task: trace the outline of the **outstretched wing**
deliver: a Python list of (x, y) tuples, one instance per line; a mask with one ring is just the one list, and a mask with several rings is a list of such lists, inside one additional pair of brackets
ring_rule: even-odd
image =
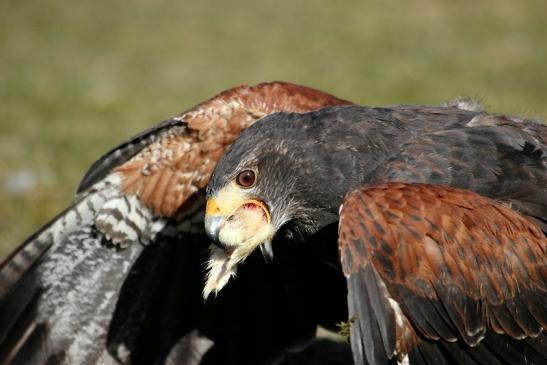
[(354, 315), (351, 331), (351, 343), (356, 363), (385, 364), (389, 361), (414, 364), (521, 364), (545, 364), (547, 360), (547, 238), (537, 225), (512, 209), (470, 191), (435, 185), (388, 183), (357, 189), (346, 197), (341, 213), (339, 247), (343, 269), (348, 281), (350, 319)]
[[(202, 265), (208, 244), (202, 229), (203, 190), (218, 158), (243, 130), (262, 116), (281, 111), (303, 112), (348, 102), (309, 88), (282, 82), (275, 82), (230, 89), (199, 105), (136, 136), (112, 150), (96, 162), (83, 178), (73, 204), (20, 246), (0, 267), (0, 363), (101, 363), (105, 362), (140, 363), (196, 363), (210, 349), (205, 358), (214, 363), (215, 356), (237, 361), (242, 355), (229, 331), (247, 331), (240, 338), (260, 342), (250, 331), (248, 322), (236, 326), (243, 316), (230, 298), (251, 299), (252, 290), (270, 301), (262, 310), (267, 311), (277, 304), (282, 308), (288, 301), (268, 297), (264, 288), (250, 278), (243, 278), (241, 286), (251, 286), (251, 291), (236, 286), (213, 303), (203, 304), (201, 299)], [(271, 357), (274, 346), (263, 345), (244, 355)], [(273, 313), (267, 321), (284, 323)], [(277, 280), (273, 273), (263, 273), (270, 280)], [(276, 351), (287, 345), (278, 341)], [(249, 265), (261, 266), (257, 261), (250, 260)], [(305, 337), (309, 334), (296, 333), (295, 337)], [(104, 249), (105, 243), (117, 249)]]

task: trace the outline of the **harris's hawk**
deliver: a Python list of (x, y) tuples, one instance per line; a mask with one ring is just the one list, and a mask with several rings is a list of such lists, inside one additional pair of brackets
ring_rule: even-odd
[[(341, 277), (346, 277), (351, 345), (355, 364), (547, 364), (547, 126), (513, 117), (451, 107), (398, 106), (381, 108), (346, 106), (328, 108), (305, 114), (276, 113), (254, 124), (228, 149), (215, 168), (207, 189), (206, 231), (212, 242), (204, 297), (220, 291), (236, 273), (239, 264), (258, 248), (266, 258), (275, 262), (278, 248), (283, 254), (289, 250), (309, 251), (309, 260), (319, 255), (329, 265), (339, 264)], [(323, 277), (309, 271), (308, 262), (292, 262), (313, 290), (330, 290), (330, 283), (321, 288)], [(310, 311), (329, 312), (332, 301), (316, 302)], [(325, 245), (338, 248), (339, 256), (326, 249)], [(302, 285), (302, 296), (313, 295)], [(332, 225), (339, 228), (332, 238)]]
[[(461, 186), (456, 181), (468, 181), (467, 189), (489, 196), (488, 186), (499, 190), (496, 197), (511, 207), (510, 214), (532, 216), (542, 228), (545, 220), (544, 185), (545, 128), (514, 118), (463, 110), (456, 105), (440, 108), (405, 106), (367, 110), (370, 125), (363, 130), (363, 114), (349, 108), (342, 119), (350, 129), (323, 129), (338, 140), (327, 153), (298, 153), (323, 127), (310, 129), (310, 135), (281, 123), (278, 132), (290, 138), (279, 144), (271, 135), (244, 136), (232, 161), (244, 162), (259, 145), (263, 158), (274, 146), (308, 169), (284, 167), (281, 159), (266, 160), (268, 168), (234, 176), (230, 182), (230, 163), (220, 163), (210, 188), (218, 201), (210, 201), (206, 233), (203, 228), (204, 190), (212, 170), (225, 149), (254, 121), (273, 112), (302, 112), (351, 103), (308, 88), (285, 83), (270, 83), (229, 90), (113, 149), (93, 165), (81, 183), (74, 203), (29, 239), (0, 267), (0, 363), (59, 363), (208, 364), (317, 363), (291, 354), (314, 336), (317, 323), (329, 328), (338, 321), (350, 318), (356, 360), (363, 363), (372, 353), (374, 361), (406, 361), (405, 351), (410, 348), (409, 358), (423, 352), (426, 360), (440, 362), (434, 351), (440, 347), (415, 322), (423, 317), (407, 314), (400, 292), (420, 285), (419, 280), (399, 288), (383, 265), (389, 246), (366, 250), (373, 265), (360, 250), (367, 248), (365, 231), (341, 231), (341, 236), (355, 238), (344, 247), (340, 264), (337, 241), (338, 206), (331, 207), (349, 191), (362, 186), (395, 181)], [(216, 291), (235, 271), (217, 264), (235, 259), (239, 241), (246, 244), (245, 262), (238, 264), (237, 278), (205, 303), (201, 298), (206, 261), (212, 268), (206, 291)], [(277, 206), (262, 196), (242, 196), (268, 180), (278, 199)], [(513, 362), (507, 351), (517, 346), (502, 335), (479, 343), (504, 349), (505, 362)], [(362, 204), (352, 205), (348, 197), (343, 222), (360, 221)], [(526, 348), (528, 360), (544, 347), (544, 333)], [(371, 154), (363, 159), (343, 159), (342, 152), (371, 150)], [(349, 317), (345, 272), (362, 291), (349, 290)], [(419, 264), (409, 259), (407, 266), (394, 266), (406, 275)], [(402, 208), (391, 210), (405, 221), (415, 215)], [(220, 247), (209, 258), (207, 233)], [(364, 166), (361, 177), (343, 174), (352, 167)], [(467, 136), (463, 124), (470, 128), (485, 128), (485, 133)], [(368, 219), (362, 223), (388, 230), (387, 223)], [(253, 245), (263, 248), (264, 256), (276, 255), (268, 265)], [(454, 229), (441, 219), (440, 231), (449, 234)], [(393, 331), (393, 318), (409, 320)], [(476, 158), (472, 174), (461, 168)], [(312, 118), (319, 122), (328, 120), (329, 111)], [(389, 243), (394, 251), (399, 241), (380, 236)], [(455, 308), (467, 308), (458, 305), (463, 296), (453, 295)], [(300, 204), (313, 194), (314, 206)], [(339, 171), (321, 170), (335, 164)], [(380, 278), (370, 283), (370, 271)], [(387, 350), (378, 353), (380, 339)], [(478, 155), (488, 169), (480, 169)], [(442, 137), (442, 129), (455, 132)], [(487, 130), (500, 130), (498, 138)], [(420, 297), (411, 290), (409, 300)], [(396, 303), (405, 317), (397, 316)], [(458, 352), (441, 348), (442, 354)], [(288, 118), (297, 123), (300, 119), (294, 115)], [(271, 144), (256, 143), (270, 138)], [(273, 175), (264, 180), (265, 170)], [(491, 175), (500, 176), (497, 185)], [(320, 364), (330, 360), (319, 356)], [(261, 243), (270, 240), (273, 248)], [(252, 187), (238, 188), (251, 182)], [(409, 194), (418, 197), (420, 190)]]

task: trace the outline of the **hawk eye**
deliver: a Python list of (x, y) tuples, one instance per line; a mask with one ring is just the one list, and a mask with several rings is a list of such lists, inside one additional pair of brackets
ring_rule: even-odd
[(248, 188), (253, 186), (255, 182), (256, 176), (255, 177), (255, 172), (251, 170), (244, 170), (238, 174), (236, 178), (237, 184), (243, 187)]

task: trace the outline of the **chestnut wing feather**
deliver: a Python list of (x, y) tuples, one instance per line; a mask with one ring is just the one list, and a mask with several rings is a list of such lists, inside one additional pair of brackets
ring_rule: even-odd
[(166, 217), (172, 216), (183, 203), (196, 191), (205, 187), (216, 163), (226, 148), (250, 125), (260, 118), (275, 112), (306, 112), (329, 106), (352, 103), (314, 89), (285, 82), (270, 82), (252, 86), (244, 85), (227, 90), (171, 119), (167, 120), (119, 145), (102, 157), (89, 169), (79, 186), (78, 192), (84, 191), (112, 171), (120, 173), (123, 177), (123, 190), (125, 194), (136, 194), (144, 205), (150, 208), (158, 215)]
[[(352, 347), (371, 363), (378, 363), (394, 356), (402, 357), (417, 347), (420, 353), (432, 343), (448, 344), (456, 341), (464, 359), (469, 353), (460, 348), (476, 349), (485, 336), (491, 341), (497, 334), (506, 339), (528, 339), (539, 336), (544, 339), (547, 326), (547, 240), (544, 233), (532, 222), (517, 212), (494, 201), (469, 191), (433, 185), (389, 183), (359, 189), (349, 194), (344, 201), (340, 222), (339, 247), (343, 269), (348, 281), (350, 314), (358, 317), (357, 324), (352, 327)], [(535, 352), (536, 360), (547, 361), (545, 339), (534, 342), (543, 352)], [(423, 361), (434, 352), (431, 348), (425, 352)]]

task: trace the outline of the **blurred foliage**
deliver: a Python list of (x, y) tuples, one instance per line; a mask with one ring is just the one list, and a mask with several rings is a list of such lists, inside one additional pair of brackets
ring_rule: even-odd
[(135, 133), (237, 84), (274, 80), (285, 80), (315, 87), (354, 101), (370, 105), (401, 103), (439, 103), (461, 95), (479, 96), (490, 110), (543, 118), (547, 116), (547, 4), (545, 0), (445, 1), (303, 1), (271, 0), (193, 1), (145, 0), (129, 2), (119, 0), (79, 2), (63, 0), (2, 0), (0, 9), (0, 257), (63, 208), (70, 200), (76, 185), (87, 167), (106, 150)]

